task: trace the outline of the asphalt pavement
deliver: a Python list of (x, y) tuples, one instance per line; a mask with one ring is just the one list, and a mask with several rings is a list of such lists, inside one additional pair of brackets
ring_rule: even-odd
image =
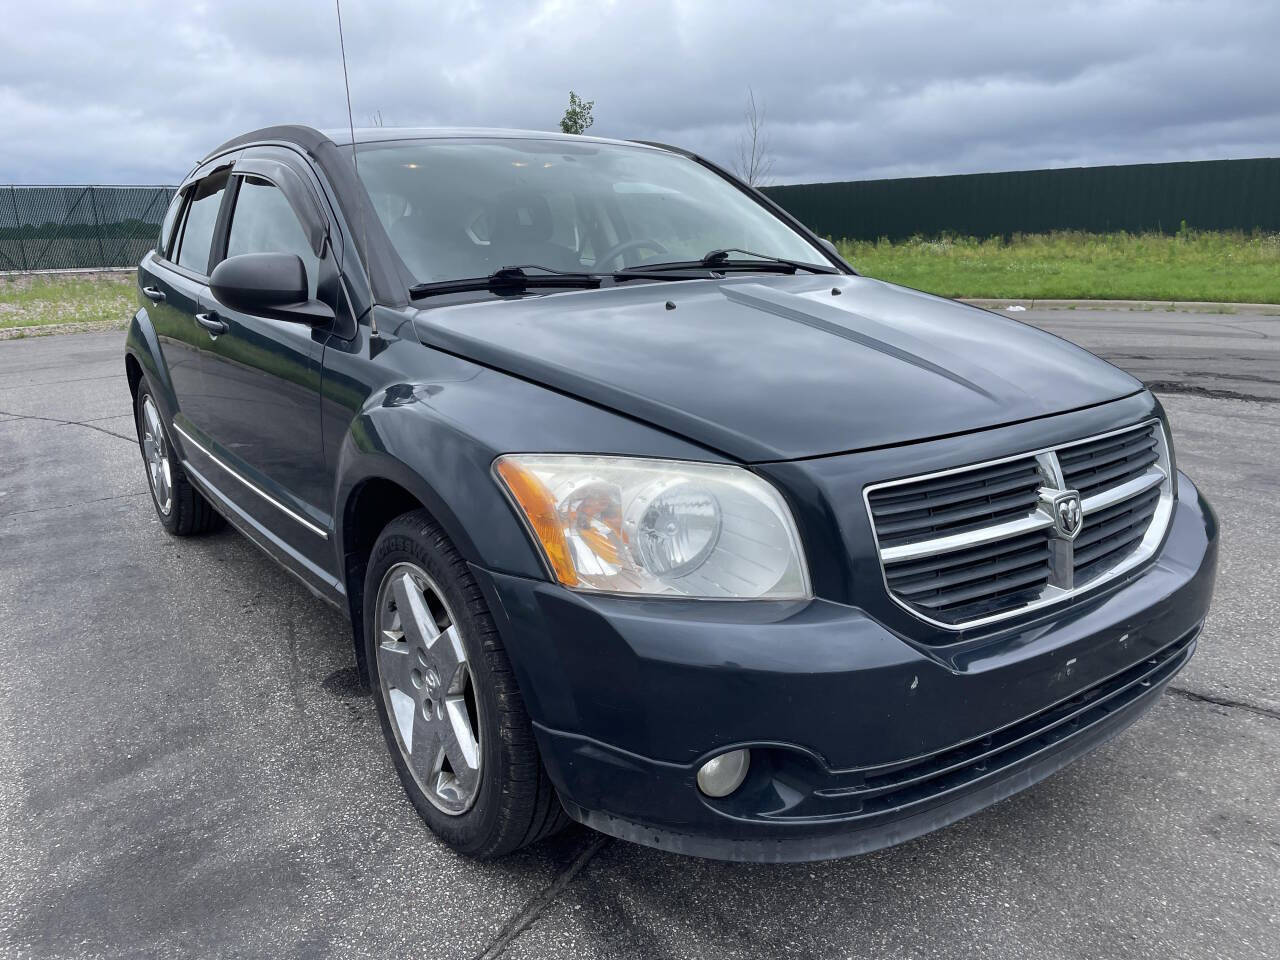
[(0, 342), (0, 958), (87, 957), (721, 957), (1280, 958), (1280, 482), (1280, 318), (1081, 310), (1014, 314), (1090, 347), (1156, 384), (1172, 420), (1178, 462), (1205, 490), (1222, 517), (1223, 545), (1217, 598), (1197, 656), (1153, 710), (1129, 731), (1040, 785), (943, 831), (858, 859), (790, 866), (733, 865), (676, 857), (574, 829), (503, 861), (481, 865), (453, 854), (424, 829), (398, 788), (368, 693), (357, 686), (346, 622), (232, 531), (182, 542), (166, 535), (154, 517), (135, 443), (119, 332)]

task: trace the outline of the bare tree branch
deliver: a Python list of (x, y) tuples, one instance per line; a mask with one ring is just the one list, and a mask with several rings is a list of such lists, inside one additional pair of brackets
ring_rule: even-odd
[(763, 104), (758, 106), (753, 89), (748, 87), (747, 107), (744, 113), (745, 129), (739, 139), (737, 157), (734, 164), (734, 172), (752, 187), (766, 186), (770, 179), (774, 163), (771, 147), (771, 138), (765, 128), (766, 112)]

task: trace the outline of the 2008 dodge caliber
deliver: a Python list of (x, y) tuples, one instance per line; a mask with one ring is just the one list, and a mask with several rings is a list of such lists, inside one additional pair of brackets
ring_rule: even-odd
[(142, 453), (159, 519), (173, 535), (200, 534), (225, 519), (352, 620), (356, 659), (373, 689), (388, 748), (409, 799), (440, 838), (474, 857), (505, 854), (574, 820), (634, 842), (705, 857), (782, 862), (849, 855), (902, 841), (955, 821), (1038, 781), (1135, 721), (1191, 656), (1211, 599), (1218, 550), (1215, 514), (1176, 464), (1165, 413), (1141, 383), (1080, 349), (1008, 318), (857, 275), (830, 247), (761, 195), (701, 158), (667, 146), (507, 131), (377, 130), (337, 136), (282, 125), (221, 145), (184, 181), (138, 274), (141, 303), (128, 332), (126, 361)]

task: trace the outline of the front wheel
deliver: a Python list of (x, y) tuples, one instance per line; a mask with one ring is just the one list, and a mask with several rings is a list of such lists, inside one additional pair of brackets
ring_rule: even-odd
[(144, 380), (139, 384), (135, 401), (135, 421), (140, 449), (147, 473), (149, 488), (158, 518), (168, 532), (178, 536), (190, 536), (218, 529), (222, 524), (222, 518), (188, 479), (174, 451), (149, 384)]
[(538, 755), (531, 726), (504, 649), (475, 580), (448, 538), (425, 511), (412, 511), (391, 522), (379, 536), (367, 568), (364, 599), (366, 656), (383, 731), (406, 794), (431, 829), (459, 852), (478, 857), (497, 857), (551, 834), (567, 821)]

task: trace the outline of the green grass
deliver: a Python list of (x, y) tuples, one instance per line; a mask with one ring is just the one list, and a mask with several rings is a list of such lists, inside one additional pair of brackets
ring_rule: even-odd
[(0, 329), (20, 327), (92, 322), (126, 324), (136, 308), (136, 276), (132, 272), (104, 274), (47, 274), (9, 275), (0, 277)]
[(1183, 231), (1176, 236), (1063, 232), (982, 240), (968, 237), (919, 238), (898, 242), (840, 241), (840, 251), (859, 271), (870, 276), (949, 297), (1028, 299), (1116, 299), (1280, 303), (1280, 234)]
[[(1177, 301), (1280, 303), (1280, 234), (1183, 231), (1177, 235), (1086, 234), (1069, 232), (988, 239), (949, 237), (933, 240), (917, 238), (897, 243), (840, 241), (841, 252), (864, 274), (946, 296), (1019, 299), (1127, 299)], [(135, 274), (125, 272), (96, 274), (0, 275), (0, 329), (86, 323), (125, 324), (136, 308)]]

